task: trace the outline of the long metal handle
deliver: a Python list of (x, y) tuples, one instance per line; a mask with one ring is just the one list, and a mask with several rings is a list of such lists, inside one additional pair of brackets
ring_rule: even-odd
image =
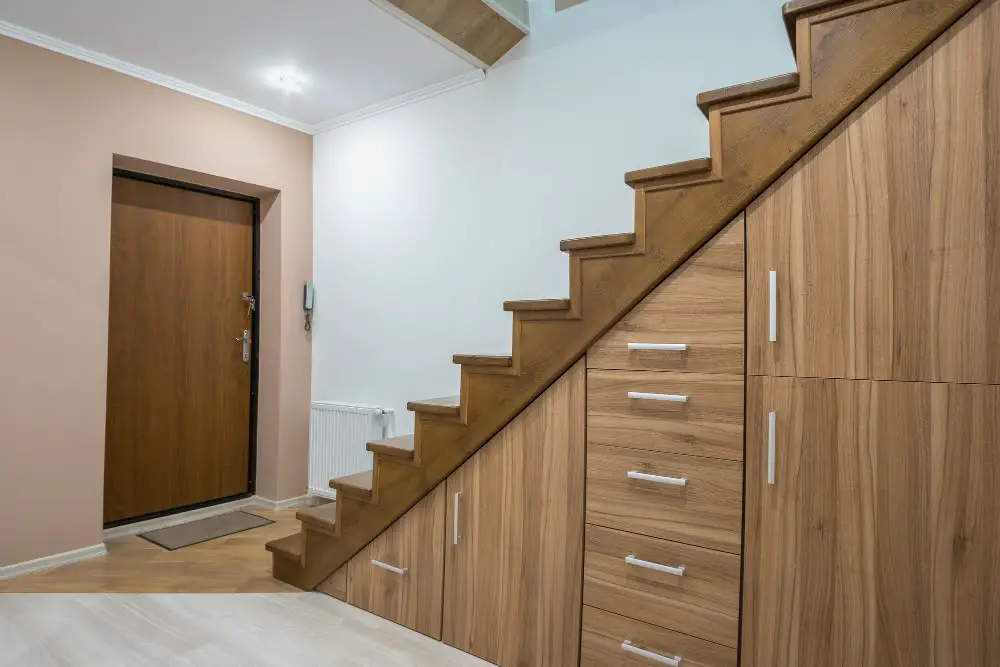
[(637, 471), (628, 471), (627, 476), (628, 478), (677, 486), (686, 486), (687, 482), (687, 478), (678, 478), (654, 475)]
[(643, 343), (631, 342), (626, 345), (629, 350), (650, 350), (673, 351), (687, 351), (687, 344), (659, 343)]
[(669, 657), (665, 656), (643, 649), (637, 647), (632, 644), (630, 640), (624, 640), (621, 645), (622, 650), (633, 654), (641, 656), (655, 662), (668, 665), (672, 667), (679, 667), (682, 660), (681, 656)]
[(665, 401), (672, 402), (687, 402), (689, 396), (685, 395), (665, 394), (638, 392), (630, 392), (628, 394), (628, 398), (632, 399)]
[(768, 455), (767, 478), (768, 484), (775, 485), (775, 450), (776, 428), (776, 412), (769, 412), (768, 417)]
[(399, 568), (374, 559), (370, 562), (377, 567), (388, 570), (400, 575), (407, 574), (408, 568)]
[(678, 576), (683, 576), (686, 568), (682, 566), (678, 567), (668, 566), (649, 561), (638, 559), (632, 553), (624, 558), (626, 564), (645, 568)]
[(459, 528), (459, 515), (460, 499), (462, 495), (462, 492), (455, 492), (453, 499), (453, 544), (458, 545), (460, 541)]
[(769, 342), (777, 342), (777, 278), (776, 271), (769, 271)]

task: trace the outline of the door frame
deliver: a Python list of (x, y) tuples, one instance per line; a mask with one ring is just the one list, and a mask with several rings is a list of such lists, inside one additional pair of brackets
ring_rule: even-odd
[(248, 491), (244, 493), (103, 524), (105, 529), (138, 522), (234, 501), (252, 496), (256, 493), (257, 478), (257, 438), (259, 378), (260, 288), (260, 235), (261, 213), (260, 199), (238, 193), (133, 171), (115, 167), (112, 171), (112, 177), (118, 177), (251, 203), (253, 211), (252, 234), (252, 293), (256, 301), (251, 323), (250, 394), (248, 460)]

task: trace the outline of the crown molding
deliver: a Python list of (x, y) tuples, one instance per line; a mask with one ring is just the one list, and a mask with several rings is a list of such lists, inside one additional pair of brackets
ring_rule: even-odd
[(5, 21), (0, 21), (0, 34), (83, 61), (208, 101), (293, 129), (309, 134), (313, 133), (314, 126), (272, 112), (167, 75), (139, 66), (118, 59)]
[(320, 123), (314, 126), (313, 134), (321, 134), (343, 126), (400, 108), (485, 80), (487, 75), (485, 70), (475, 69), (470, 72), (410, 92), (331, 119)]

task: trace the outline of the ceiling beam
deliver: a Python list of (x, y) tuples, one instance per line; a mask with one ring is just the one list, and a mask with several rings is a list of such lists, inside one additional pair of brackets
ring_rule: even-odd
[[(518, 12), (511, 11), (506, 7), (512, 0), (370, 0), (375, 4), (432, 38), (476, 66), (485, 69), (494, 64), (527, 35), (527, 26), (517, 16)], [(515, 0), (514, 5), (524, 5), (523, 16), (527, 16), (525, 0)]]

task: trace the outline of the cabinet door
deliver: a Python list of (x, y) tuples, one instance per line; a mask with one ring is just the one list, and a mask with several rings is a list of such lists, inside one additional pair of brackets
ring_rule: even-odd
[(584, 520), (585, 394), (585, 361), (578, 363), (448, 479), (448, 531), (444, 590), (443, 641), (498, 665), (543, 665), (550, 667), (577, 666), (579, 656)]
[[(851, 666), (989, 667), (1000, 653), (1000, 464), (1000, 387), (988, 386), (763, 377), (748, 380), (747, 483), (744, 578), (743, 667)], [(773, 451), (773, 484), (769, 483), (769, 453)], [(774, 412), (773, 449), (769, 416)]]
[[(747, 226), (748, 280), (748, 373), (758, 375), (984, 383), (1000, 383), (1000, 346), (995, 343), (1000, 324), (1000, 212), (996, 192), (1000, 171), (996, 148), (1000, 127), (996, 90), (1000, 87), (1000, 68), (985, 66), (996, 55), (984, 45), (985, 22), (1000, 23), (996, 9), (946, 40), (883, 88), (748, 208)], [(771, 303), (776, 311), (776, 341), (769, 342)], [(776, 293), (772, 303), (769, 274), (774, 270)]]
[(445, 529), (445, 484), (442, 483), (365, 548), (349, 561), (347, 579), (347, 602), (351, 604), (437, 639), (441, 638), (441, 614)]

